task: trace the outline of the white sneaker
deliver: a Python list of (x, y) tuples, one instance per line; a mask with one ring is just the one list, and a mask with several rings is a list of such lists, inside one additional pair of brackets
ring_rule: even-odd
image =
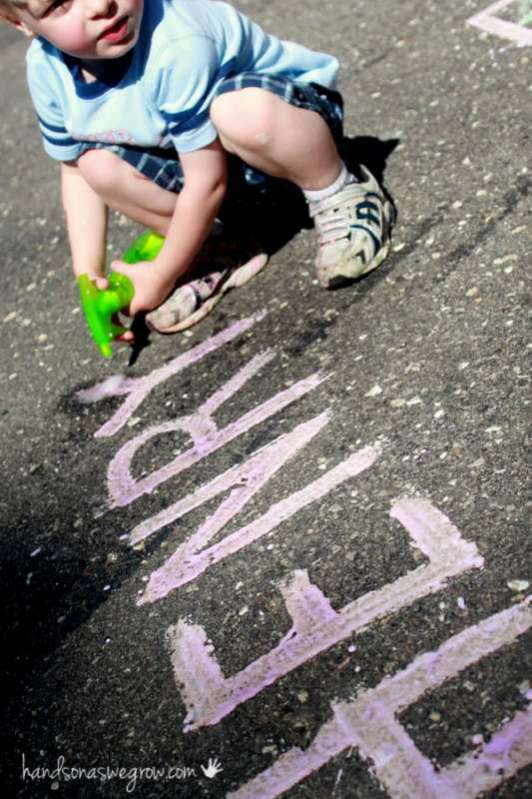
[(386, 199), (377, 181), (365, 166), (359, 165), (366, 181), (351, 183), (329, 198), (310, 204), (309, 209), (319, 236), (319, 250), (316, 262), (317, 277), (323, 288), (335, 288), (366, 274), (379, 266), (388, 254), (391, 242), (390, 237), (391, 228), (395, 220), (395, 211), (390, 201)]
[(258, 247), (250, 244), (247, 248), (225, 240), (223, 236), (212, 236), (204, 246), (191, 267), (191, 279), (176, 288), (161, 306), (146, 315), (145, 322), (149, 329), (161, 333), (176, 333), (195, 325), (207, 316), (229, 290), (244, 285), (263, 269), (268, 261), (268, 255), (260, 252)]

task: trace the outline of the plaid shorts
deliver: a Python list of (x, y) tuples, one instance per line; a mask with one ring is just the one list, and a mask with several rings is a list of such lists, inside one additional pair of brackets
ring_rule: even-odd
[[(315, 83), (307, 84), (276, 76), (247, 72), (234, 77), (227, 78), (220, 83), (214, 96), (251, 87), (264, 89), (277, 95), (290, 104), (320, 114), (327, 123), (336, 142), (339, 146), (343, 136), (343, 100), (339, 93)], [(82, 153), (92, 149), (107, 149), (114, 153), (131, 165), (138, 171), (164, 189), (177, 193), (182, 189), (184, 182), (183, 171), (175, 149), (152, 148), (148, 149), (136, 146), (112, 144), (101, 142), (87, 142), (83, 148)], [(248, 185), (262, 185), (268, 176), (237, 159), (237, 169)]]

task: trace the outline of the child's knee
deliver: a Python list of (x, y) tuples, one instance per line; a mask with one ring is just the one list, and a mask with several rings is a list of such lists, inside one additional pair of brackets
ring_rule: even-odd
[(248, 151), (259, 151), (265, 149), (273, 140), (275, 132), (276, 104), (283, 101), (267, 90), (255, 88), (246, 88), (238, 91), (230, 92), (221, 95), (214, 100), (210, 109), (210, 116), (223, 142)]
[(121, 159), (111, 151), (103, 149), (91, 149), (82, 154), (78, 160), (78, 167), (86, 181), (96, 192), (104, 192), (111, 186), (115, 185), (122, 163)]

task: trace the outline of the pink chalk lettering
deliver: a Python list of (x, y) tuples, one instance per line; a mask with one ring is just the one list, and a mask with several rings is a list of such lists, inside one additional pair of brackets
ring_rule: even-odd
[(522, 25), (499, 18), (496, 14), (505, 8), (514, 4), (514, 0), (498, 0), (483, 11), (473, 16), (467, 20), (467, 23), (493, 35), (509, 40), (521, 47), (532, 45), (532, 31)]
[(429, 759), (422, 754), (397, 719), (399, 714), (429, 691), (433, 691), (468, 667), (512, 642), (532, 627), (532, 610), (529, 597), (526, 601), (492, 616), (447, 640), (437, 651), (422, 654), (403, 670), (385, 679), (375, 688), (358, 694), (353, 701), (333, 704), (333, 718), (324, 724), (307, 750), (294, 748), (283, 755), (269, 768), (237, 790), (228, 794), (226, 799), (276, 799), (349, 747), (355, 747), (363, 758), (371, 763), (371, 770), (393, 799), (473, 799), (483, 792), (491, 790), (532, 762), (532, 715), (530, 707), (517, 713), (511, 721), (503, 725), (490, 742), (447, 767), (437, 771)]
[[(185, 543), (160, 569), (152, 573), (149, 579), (146, 590), (138, 602), (139, 605), (166, 597), (171, 591), (195, 579), (210, 567), (265, 535), (270, 533), (304, 507), (322, 497), (348, 479), (355, 476), (372, 466), (379, 454), (378, 447), (366, 447), (355, 454), (320, 478), (272, 506), (268, 511), (257, 519), (228, 536), (220, 542), (200, 552), (191, 552)], [(224, 524), (230, 498), (218, 508), (212, 517), (205, 522), (194, 538), (196, 548), (203, 540), (210, 539), (220, 528), (218, 513)], [(321, 415), (306, 425), (318, 425), (322, 423)], [(299, 437), (302, 426), (292, 432)], [(278, 440), (274, 445), (279, 446)]]
[(95, 437), (109, 437), (117, 433), (126, 423), (153, 388), (193, 364), (199, 361), (222, 346), (245, 332), (266, 315), (263, 311), (254, 316), (238, 321), (219, 333), (180, 355), (164, 366), (141, 378), (127, 378), (121, 375), (114, 375), (92, 388), (79, 391), (75, 396), (77, 401), (83, 404), (91, 404), (99, 401), (104, 398), (128, 395), (127, 399), (108, 421), (95, 433)]
[[(176, 681), (188, 711), (184, 724), (185, 732), (217, 723), (235, 708), (302, 664), (339, 642), (365, 629), (375, 620), (395, 612), (422, 597), (440, 590), (447, 580), (471, 568), (482, 568), (483, 560), (474, 544), (465, 541), (450, 521), (427, 500), (419, 498), (403, 498), (392, 507), (391, 516), (399, 520), (410, 534), (413, 544), (430, 559), (430, 564), (420, 567), (381, 589), (364, 595), (337, 612), (318, 588), (310, 583), (306, 571), (297, 570), (280, 586), (288, 613), (294, 622), (292, 628), (275, 648), (252, 663), (239, 673), (228, 678), (223, 675), (203, 629), (182, 619), (166, 632)], [(186, 576), (189, 568), (186, 546), (180, 548), (173, 557), (173, 574), (168, 572), (166, 564), (160, 572), (163, 583), (154, 582), (161, 592), (166, 591), (168, 578), (174, 584), (177, 573)], [(247, 533), (245, 527), (239, 534)]]
[(216, 511), (175, 553), (165, 566), (165, 571), (172, 572), (177, 561), (185, 562), (190, 555), (202, 549), (245, 505), (260, 489), (288, 460), (296, 455), (329, 422), (329, 413), (325, 412), (308, 422), (302, 423), (290, 433), (281, 436), (266, 446), (258, 450), (244, 463), (238, 464), (197, 489), (190, 494), (154, 516), (138, 525), (131, 531), (129, 539), (131, 546), (136, 545), (154, 533), (220, 494), (232, 490), (229, 496)]
[[(178, 418), (174, 421), (152, 426), (124, 445), (110, 462), (107, 474), (108, 489), (111, 500), (110, 507), (119, 507), (127, 505), (146, 493), (150, 493), (159, 485), (190, 467), (317, 387), (327, 378), (317, 373), (298, 382), (264, 402), (221, 430), (217, 426), (211, 415), (218, 407), (235, 393), (268, 362), (274, 357), (273, 351), (269, 350), (253, 359), (191, 415)], [(178, 430), (186, 431), (191, 437), (193, 445), (168, 463), (143, 479), (135, 480), (131, 474), (130, 465), (135, 454), (145, 443), (155, 437)]]

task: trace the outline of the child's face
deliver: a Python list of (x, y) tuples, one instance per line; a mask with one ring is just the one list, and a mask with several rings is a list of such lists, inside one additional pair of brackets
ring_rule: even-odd
[(132, 48), (137, 41), (142, 15), (144, 0), (26, 0), (26, 7), (17, 12), (20, 21), (31, 33), (44, 38), (66, 54), (85, 60), (118, 58)]

